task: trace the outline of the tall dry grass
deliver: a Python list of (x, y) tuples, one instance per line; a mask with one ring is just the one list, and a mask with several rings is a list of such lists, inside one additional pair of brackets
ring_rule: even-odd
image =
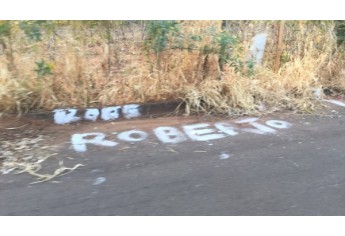
[[(312, 92), (318, 88), (331, 88), (345, 91), (344, 72), (344, 52), (336, 48), (336, 40), (333, 33), (334, 23), (330, 22), (290, 21), (286, 22), (284, 37), (284, 46), (279, 73), (274, 73), (272, 69), (275, 55), (277, 21), (232, 21), (227, 24), (228, 29), (239, 42), (231, 49), (239, 61), (246, 61), (251, 39), (256, 33), (267, 32), (269, 36), (262, 65), (255, 67), (254, 73), (248, 74), (249, 67), (244, 66), (239, 70), (228, 64), (220, 68), (219, 55), (212, 51), (206, 53), (201, 49), (207, 46), (216, 47), (213, 36), (221, 32), (221, 21), (180, 21), (179, 26), (184, 37), (182, 43), (186, 48), (190, 43), (188, 35), (201, 35), (203, 40), (195, 41), (193, 50), (172, 49), (173, 41), (182, 39), (170, 36), (168, 48), (159, 54), (159, 64), (157, 59), (158, 55), (147, 51), (144, 46), (145, 34), (145, 22), (125, 24), (112, 22), (108, 28), (92, 27), (77, 22), (67, 23), (57, 27), (53, 33), (45, 33), (42, 41), (30, 41), (17, 25), (13, 24), (13, 34), (11, 42), (6, 42), (11, 45), (12, 51), (8, 47), (0, 52), (0, 112), (25, 112), (39, 109), (48, 110), (59, 107), (82, 107), (101, 106), (139, 102), (161, 101), (175, 99), (183, 99), (186, 103), (186, 113), (197, 112), (232, 114), (253, 114), (285, 109), (310, 112), (319, 104)], [(37, 66), (36, 62), (42, 60), (50, 64), (53, 75), (37, 76), (36, 70)]]
[[(243, 31), (239, 34), (242, 39), (244, 44), (246, 39), (258, 32), (269, 32), (269, 39), (267, 43), (264, 64), (256, 68), (253, 76), (249, 77), (234, 72), (233, 68), (229, 68), (222, 75), (220, 80), (215, 78), (205, 81), (199, 86), (190, 86), (185, 88), (184, 98), (187, 102), (187, 112), (192, 111), (212, 112), (230, 114), (253, 114), (284, 109), (306, 112), (310, 112), (320, 105), (319, 101), (314, 94), (315, 90), (330, 87), (343, 88), (344, 83), (343, 70), (344, 54), (340, 52), (335, 52), (336, 46), (336, 39), (333, 32), (334, 24), (331, 22), (327, 22), (320, 26), (317, 22), (303, 22), (291, 21), (286, 23), (284, 35), (284, 49), (281, 61), (281, 66), (277, 74), (272, 70), (275, 53), (275, 36), (271, 29), (272, 22), (259, 22), (261, 29), (255, 29), (250, 23), (246, 29), (244, 25), (234, 25)], [(324, 76), (325, 70), (336, 75), (326, 80)], [(242, 59), (244, 61), (244, 52)]]

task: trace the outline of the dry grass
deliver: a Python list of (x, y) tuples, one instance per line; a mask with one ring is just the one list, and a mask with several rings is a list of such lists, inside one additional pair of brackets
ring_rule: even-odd
[[(11, 58), (5, 53), (0, 54), (0, 111), (9, 111), (25, 112), (36, 109), (50, 110), (57, 107), (81, 107), (100, 106), (138, 102), (161, 101), (180, 98), (187, 102), (186, 113), (193, 112), (220, 113), (233, 115), (269, 112), (281, 109), (288, 109), (307, 112), (311, 111), (319, 104), (312, 92), (317, 88), (330, 88), (345, 92), (344, 52), (339, 50), (335, 53), (336, 48), (332, 22), (319, 23), (315, 22), (291, 21), (286, 23), (281, 69), (277, 74), (272, 72), (275, 50), (275, 21), (239, 21), (229, 24), (240, 43), (233, 49), (239, 60), (245, 61), (251, 38), (258, 32), (268, 32), (269, 35), (263, 65), (256, 68), (253, 76), (247, 76), (248, 69), (245, 65), (240, 71), (235, 71), (234, 67), (225, 66), (221, 72), (219, 64), (219, 56), (215, 53), (202, 53), (200, 49), (191, 51), (175, 49), (167, 49), (159, 55), (160, 60), (157, 64), (157, 55), (145, 51), (143, 44), (143, 32), (140, 25), (120, 26), (114, 25), (110, 41), (106, 40), (100, 28), (93, 29), (85, 27), (62, 27), (61, 33), (46, 36), (42, 42), (29, 42), (18, 28), (11, 44), (14, 51)], [(213, 45), (213, 35), (220, 32), (220, 21), (181, 21), (180, 25), (184, 35), (203, 35), (202, 40), (195, 42), (195, 48), (199, 49), (207, 45)], [(42, 59), (52, 64), (53, 74), (39, 78), (34, 70), (38, 66), (34, 63)], [(184, 41), (185, 47), (190, 43), (185, 37)], [(210, 26), (216, 30), (210, 33)]]
[(327, 89), (331, 90), (335, 94), (339, 93), (344, 94), (345, 92), (345, 60), (343, 55), (345, 53), (342, 48), (341, 51), (337, 51), (331, 58), (329, 62), (324, 64), (321, 69), (320, 71), (321, 81)]
[[(199, 86), (190, 86), (185, 88), (185, 94), (183, 97), (187, 103), (187, 113), (192, 111), (201, 112), (210, 112), (228, 114), (255, 114), (265, 112), (271, 112), (276, 110), (287, 109), (295, 111), (311, 112), (321, 104), (314, 94), (314, 90), (325, 88), (330, 86), (338, 89), (343, 88), (344, 82), (344, 71), (342, 66), (344, 62), (344, 54), (340, 53), (333, 54), (336, 41), (332, 33), (332, 28), (335, 26), (330, 23), (320, 28), (317, 24), (308, 25), (308, 22), (287, 22), (284, 53), (283, 63), (277, 74), (272, 72), (273, 56), (269, 53), (274, 51), (273, 37), (271, 35), (267, 44), (264, 65), (256, 68), (254, 76), (250, 77), (235, 73), (233, 69), (229, 68), (222, 75), (222, 79), (218, 80), (214, 77), (213, 79), (205, 81)], [(326, 68), (329, 73), (337, 73), (327, 81), (322, 77)], [(266, 31), (268, 22), (262, 26)], [(290, 32), (298, 32), (293, 34)], [(248, 34), (248, 31), (243, 30)]]
[(38, 180), (31, 184), (39, 183), (52, 180), (57, 177), (67, 174), (84, 165), (78, 164), (72, 167), (67, 167), (63, 165), (63, 161), (59, 161), (59, 167), (52, 173), (42, 173), (42, 166), (46, 160), (54, 158), (57, 154), (54, 147), (45, 145), (42, 142), (46, 137), (39, 135), (37, 137), (25, 138), (18, 138), (14, 140), (8, 141), (0, 141), (0, 173), (4, 174), (13, 173), (19, 174), (24, 173), (28, 174), (36, 178)]

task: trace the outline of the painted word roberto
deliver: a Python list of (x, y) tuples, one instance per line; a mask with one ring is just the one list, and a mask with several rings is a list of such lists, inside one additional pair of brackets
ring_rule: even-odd
[(101, 119), (105, 121), (115, 120), (120, 118), (120, 114), (122, 114), (124, 118), (128, 119), (137, 117), (141, 116), (140, 109), (140, 105), (134, 104), (127, 104), (129, 105), (106, 107), (101, 109), (93, 108), (86, 109), (86, 110), (83, 116), (77, 116), (78, 109), (58, 109), (54, 110), (54, 122), (61, 125), (65, 124), (79, 121), (83, 119), (91, 121), (96, 121), (100, 115)]
[[(234, 121), (234, 125), (229, 122), (219, 122), (211, 124), (203, 123), (184, 125), (179, 129), (175, 127), (165, 126), (153, 129), (153, 133), (160, 142), (165, 143), (175, 144), (187, 141), (187, 140), (198, 141), (207, 141), (225, 138), (231, 136), (235, 136), (239, 134), (239, 132), (244, 132), (262, 135), (269, 134), (274, 134), (278, 131), (275, 129), (287, 129), (292, 125), (288, 122), (280, 120), (269, 120), (265, 122), (265, 125), (257, 122), (259, 118), (253, 117)], [(120, 144), (114, 140), (106, 140), (106, 134), (102, 133), (84, 133), (82, 134), (73, 134), (71, 138), (72, 147), (77, 152), (83, 152), (87, 151), (87, 145), (91, 144), (99, 146), (114, 147)], [(114, 132), (112, 133), (118, 140), (128, 142), (140, 142), (145, 140), (149, 137), (149, 133), (139, 130), (131, 130), (118, 133)], [(110, 135), (108, 139), (111, 139)]]

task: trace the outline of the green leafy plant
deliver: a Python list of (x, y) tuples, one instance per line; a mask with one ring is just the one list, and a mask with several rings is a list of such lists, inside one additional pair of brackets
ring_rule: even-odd
[(214, 40), (218, 47), (219, 63), (221, 70), (223, 70), (223, 66), (227, 63), (228, 63), (231, 58), (232, 49), (237, 42), (237, 40), (231, 35), (227, 32), (223, 31), (222, 32), (215, 36)]
[(31, 20), (27, 21), (20, 21), (19, 25), (22, 30), (23, 30), (27, 37), (31, 40), (37, 41), (41, 41), (42, 39), (42, 33), (43, 29), (52, 29), (53, 25), (54, 25), (53, 21), (37, 20), (29, 21)]
[(10, 22), (8, 21), (0, 21), (0, 38), (8, 36), (10, 33)]
[(340, 21), (336, 21), (335, 29), (337, 38), (337, 42), (338, 46), (342, 45), (345, 41), (345, 21), (342, 21), (338, 20)]
[(7, 46), (6, 45), (5, 38), (10, 36), (10, 25), (9, 21), (0, 21), (0, 45), (2, 46), (2, 50), (5, 50)]
[(254, 72), (255, 62), (254, 60), (248, 60), (250, 61), (246, 61), (246, 64), (248, 69), (247, 74), (249, 77), (254, 76)]
[(35, 72), (36, 72), (38, 77), (43, 77), (47, 75), (53, 75), (52, 71), (53, 67), (54, 66), (50, 63), (47, 63), (43, 60), (35, 62), (37, 66), (36, 70), (35, 68)]
[(170, 21), (161, 20), (157, 21), (151, 21), (148, 23), (147, 30), (147, 36), (146, 40), (145, 45), (158, 54), (165, 50), (171, 38), (172, 37), (177, 35), (180, 31), (179, 26), (177, 21)]
[(5, 53), (8, 62), (7, 66), (9, 71), (13, 71), (16, 70), (16, 66), (15, 66), (13, 53), (14, 51), (12, 45), (11, 29), (12, 25), (11, 26), (11, 21), (0, 21), (0, 44), (2, 47), (2, 49)]

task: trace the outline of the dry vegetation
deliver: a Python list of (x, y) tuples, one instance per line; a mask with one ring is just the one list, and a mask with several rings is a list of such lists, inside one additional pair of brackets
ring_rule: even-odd
[[(0, 26), (9, 25), (11, 31), (0, 30), (0, 112), (26, 112), (39, 109), (50, 110), (59, 107), (84, 107), (101, 106), (139, 102), (161, 101), (175, 99), (183, 99), (186, 103), (186, 114), (196, 111), (210, 113), (237, 114), (253, 114), (285, 109), (307, 112), (312, 111), (319, 103), (313, 94), (314, 89), (327, 89), (338, 92), (345, 92), (344, 52), (337, 45), (334, 21), (286, 21), (283, 40), (283, 51), (280, 61), (280, 70), (275, 74), (273, 67), (276, 51), (278, 21), (228, 21), (222, 33), (221, 21), (180, 21), (169, 24), (167, 22), (156, 25), (151, 22), (135, 21), (72, 22), (54, 21), (39, 25), (41, 34), (40, 39), (35, 38), (37, 31), (33, 26), (38, 23), (13, 21), (9, 22), (1, 21)], [(260, 32), (269, 33), (263, 63), (254, 68), (248, 63), (247, 54), (253, 36)], [(231, 58), (223, 59), (228, 54)]]
[(54, 151), (55, 151), (53, 146), (42, 145), (42, 141), (47, 137), (40, 135), (35, 138), (18, 138), (14, 140), (8, 141), (0, 141), (0, 173), (7, 174), (13, 172), (16, 174), (26, 173), (38, 179), (30, 184), (39, 183), (52, 180), (58, 176), (62, 176), (71, 172), (84, 165), (81, 164), (77, 164), (73, 167), (68, 167), (64, 166), (63, 161), (59, 161), (59, 167), (52, 173), (41, 173), (42, 165), (47, 159), (57, 155)]

